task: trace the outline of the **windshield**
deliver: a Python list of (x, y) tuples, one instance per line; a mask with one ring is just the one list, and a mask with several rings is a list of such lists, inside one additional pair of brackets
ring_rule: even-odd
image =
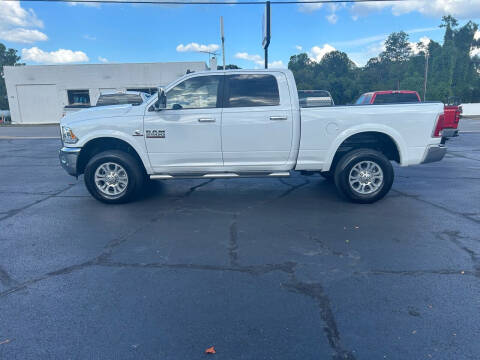
[(135, 105), (139, 105), (144, 102), (144, 98), (139, 94), (130, 94), (120, 93), (118, 94), (104, 94), (100, 96), (97, 102), (96, 106), (120, 105), (127, 104)]

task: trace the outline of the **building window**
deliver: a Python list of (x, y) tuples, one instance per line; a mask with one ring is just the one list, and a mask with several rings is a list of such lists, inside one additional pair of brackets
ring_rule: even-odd
[(68, 97), (68, 101), (69, 105), (74, 106), (90, 106), (90, 99), (89, 90), (67, 90)]

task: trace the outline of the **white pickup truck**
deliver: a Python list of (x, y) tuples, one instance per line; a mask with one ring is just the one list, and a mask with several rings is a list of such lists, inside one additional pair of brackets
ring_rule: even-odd
[(202, 178), (267, 177), (289, 176), (293, 170), (308, 173), (318, 172), (334, 181), (339, 192), (353, 202), (370, 203), (380, 199), (390, 190), (394, 177), (392, 161), (406, 166), (442, 160), (447, 148), (442, 144), (440, 116), (443, 112), (443, 104), (437, 103), (318, 107), (300, 108), (294, 76), (289, 70), (234, 70), (190, 73), (177, 80), (142, 103), (90, 108), (66, 116), (61, 120), (62, 148), (59, 153), (61, 164), (70, 175), (77, 176), (83, 173), (86, 187), (95, 198), (106, 203), (120, 203), (134, 199), (148, 179)]

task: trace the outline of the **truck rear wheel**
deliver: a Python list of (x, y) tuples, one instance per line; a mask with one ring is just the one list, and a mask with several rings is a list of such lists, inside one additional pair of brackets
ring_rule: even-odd
[(394, 175), (393, 167), (387, 157), (380, 152), (370, 149), (357, 149), (346, 154), (341, 158), (336, 167), (334, 177), (336, 186), (339, 192), (351, 201), (358, 203), (372, 203), (377, 201), (384, 197), (389, 191), (393, 183)]
[(91, 195), (101, 202), (114, 204), (115, 203), (124, 203), (132, 200), (140, 193), (144, 180), (144, 175), (142, 169), (134, 158), (129, 154), (125, 152), (116, 150), (108, 150), (100, 153), (92, 157), (86, 165), (84, 176), (84, 180), (87, 188)]

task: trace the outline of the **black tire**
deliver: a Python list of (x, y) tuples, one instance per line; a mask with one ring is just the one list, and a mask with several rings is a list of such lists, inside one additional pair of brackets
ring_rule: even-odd
[[(353, 202), (366, 204), (376, 202), (385, 196), (391, 188), (394, 178), (394, 173), (392, 165), (386, 156), (379, 152), (371, 149), (357, 149), (349, 152), (343, 156), (337, 164), (334, 177), (336, 186), (339, 192), (348, 199)], [(350, 173), (355, 166), (368, 166), (367, 162), (374, 163), (380, 168), (383, 175), (383, 180), (376, 182), (364, 183), (358, 181), (351, 184), (350, 179)], [(373, 192), (366, 194), (356, 190), (355, 185), (359, 188), (363, 185), (365, 190)], [(351, 174), (356, 174), (354, 170)], [(356, 173), (359, 174), (358, 170)]]
[[(108, 150), (95, 155), (88, 162), (85, 169), (84, 176), (85, 185), (92, 196), (99, 201), (110, 204), (114, 204), (125, 203), (134, 200), (140, 193), (145, 181), (145, 175), (143, 169), (136, 159), (131, 155), (125, 152), (117, 150)], [(121, 193), (112, 195), (104, 194), (97, 186), (95, 182), (95, 173), (100, 166), (107, 163), (119, 164), (125, 171), (127, 175), (127, 185), (123, 188)]]
[(334, 173), (331, 171), (326, 171), (324, 172), (320, 172), (320, 175), (325, 179), (330, 182), (332, 182), (334, 178)]

